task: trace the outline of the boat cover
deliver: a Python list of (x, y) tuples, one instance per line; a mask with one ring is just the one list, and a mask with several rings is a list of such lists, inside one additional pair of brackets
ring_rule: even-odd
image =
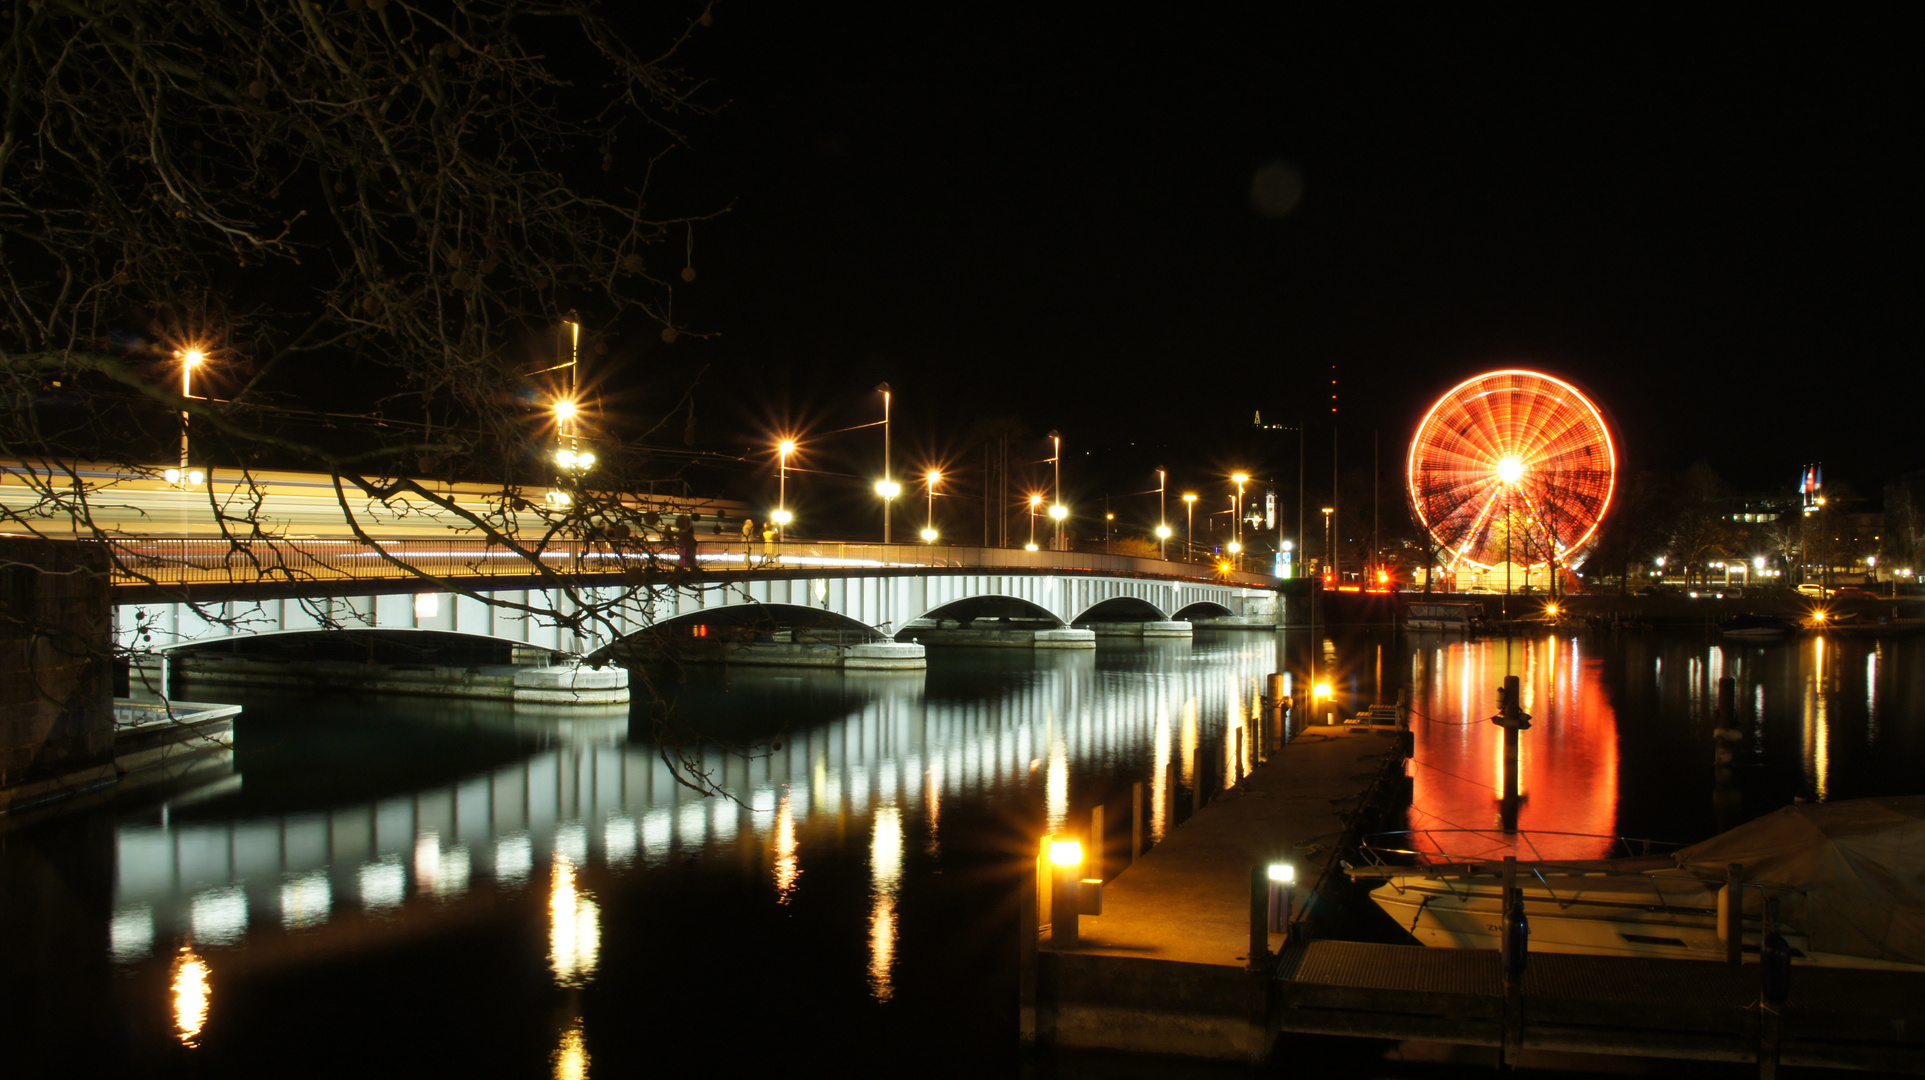
[[(1791, 927), (1807, 933), (1812, 949), (1857, 956), (1925, 964), (1925, 795), (1792, 805), (1674, 853), (1679, 866), (1703, 877), (1723, 877), (1727, 864), (1742, 863), (1745, 881), (1802, 891), (1781, 899), (1781, 918)], [(1758, 890), (1746, 890), (1745, 914), (1762, 918), (1765, 900)]]

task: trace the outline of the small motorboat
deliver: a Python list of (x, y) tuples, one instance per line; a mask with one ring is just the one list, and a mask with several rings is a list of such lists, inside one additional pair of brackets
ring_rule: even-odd
[(1719, 626), (1723, 636), (1738, 638), (1773, 639), (1788, 636), (1798, 629), (1798, 624), (1792, 620), (1775, 616), (1748, 613), (1730, 616)]
[[(1539, 951), (1722, 960), (1727, 949), (1718, 932), (1719, 892), (1734, 878), (1742, 883), (1742, 950), (1755, 955), (1762, 940), (1767, 899), (1777, 899), (1782, 932), (1798, 964), (1925, 970), (1925, 796), (1793, 805), (1697, 844), (1661, 854), (1656, 843), (1557, 834), (1448, 830), (1379, 834), (1362, 850), (1367, 863), (1348, 868), (1353, 880), (1378, 884), (1372, 896), (1380, 908), (1427, 946), (1496, 949), (1503, 905), (1504, 855), (1518, 856), (1516, 877), (1530, 925), (1530, 948)], [(1549, 859), (1530, 857), (1560, 842), (1566, 850), (1615, 843), (1605, 858)], [(1445, 845), (1457, 846), (1469, 855), (1443, 854)]]

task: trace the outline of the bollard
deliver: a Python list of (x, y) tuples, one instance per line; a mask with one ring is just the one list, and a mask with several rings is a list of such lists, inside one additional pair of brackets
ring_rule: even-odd
[(1529, 928), (1521, 890), (1516, 887), (1517, 873), (1517, 859), (1512, 855), (1504, 858), (1503, 883), (1504, 909), (1502, 919), (1501, 958), (1507, 984), (1515, 983), (1525, 971), (1528, 961), (1528, 944)]
[(1139, 781), (1132, 784), (1131, 805), (1131, 843), (1128, 864), (1133, 865), (1143, 851), (1145, 831), (1146, 785)]
[(1767, 1004), (1774, 1007), (1780, 1006), (1788, 999), (1791, 974), (1791, 948), (1780, 931), (1778, 918), (1779, 910), (1777, 897), (1771, 897), (1766, 900), (1765, 921), (1765, 932), (1760, 949), (1761, 998)]
[(1165, 836), (1176, 828), (1180, 770), (1174, 763), (1165, 767), (1164, 799), (1165, 803)]
[(1086, 861), (1087, 870), (1085, 876), (1107, 881), (1108, 877), (1106, 873), (1106, 859), (1107, 837), (1105, 815), (1105, 807), (1099, 804), (1091, 808)]
[(1268, 944), (1269, 902), (1269, 868), (1262, 863), (1251, 867), (1251, 875), (1248, 967), (1253, 970), (1262, 968), (1270, 957)]
[(1074, 948), (1080, 944), (1079, 901), (1080, 871), (1083, 859), (1082, 844), (1071, 834), (1056, 834), (1051, 837), (1047, 845), (1051, 866), (1051, 894), (1050, 898), (1051, 942), (1056, 948)]
[(1286, 862), (1270, 864), (1268, 868), (1268, 930), (1272, 933), (1287, 933), (1291, 912), (1294, 881), (1294, 865)]
[[(1235, 744), (1234, 748), (1235, 758), (1244, 776), (1248, 775), (1249, 769), (1246, 757), (1246, 748), (1245, 727), (1238, 727), (1235, 732)], [(1238, 778), (1232, 776), (1233, 781)]]
[(1728, 864), (1727, 881), (1718, 894), (1718, 938), (1725, 943), (1725, 958), (1727, 963), (1742, 964), (1743, 926), (1743, 864)]
[(1267, 678), (1267, 689), (1264, 727), (1268, 752), (1275, 753), (1280, 747), (1284, 711), (1287, 705), (1287, 699), (1284, 691), (1285, 675), (1281, 673), (1272, 673)]
[(1409, 721), (1410, 707), (1410, 691), (1408, 687), (1400, 687), (1398, 691), (1396, 706), (1398, 717), (1398, 726), (1407, 731), (1410, 725)]

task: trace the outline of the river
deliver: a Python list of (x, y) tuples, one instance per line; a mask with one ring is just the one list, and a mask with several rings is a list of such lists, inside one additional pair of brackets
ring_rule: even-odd
[[(240, 702), (232, 777), (163, 801), (132, 797), (0, 835), (0, 960), (13, 1002), (0, 1015), (16, 1063), (137, 1075), (231, 1076), (417, 1072), (566, 1077), (627, 1075), (689, 1065), (730, 1073), (824, 1065), (848, 1072), (1015, 1072), (1015, 888), (1035, 838), (1177, 765), (1183, 791), (1235, 777), (1235, 730), (1252, 722), (1264, 678), (1284, 657), (1294, 686), (1329, 680), (1344, 712), (1408, 685), (1417, 719), (1413, 827), (1489, 829), (1497, 823), (1502, 739), (1487, 718), (1504, 674), (1523, 679), (1522, 829), (1692, 841), (1792, 801), (1925, 792), (1925, 677), (1916, 640), (1824, 640), (1734, 645), (1697, 635), (1547, 636), (1471, 642), (1360, 631), (1325, 639), (1226, 632), (1159, 644), (1104, 638), (1094, 653), (937, 650), (926, 674), (699, 668), (663, 676), (674, 719), (705, 740), (688, 757), (735, 797), (709, 798), (675, 781), (645, 706), (605, 715), (543, 715), (489, 703), (190, 689), (189, 697)], [(1712, 768), (1711, 710), (1722, 675), (1735, 678), (1744, 744), (1723, 783)]]

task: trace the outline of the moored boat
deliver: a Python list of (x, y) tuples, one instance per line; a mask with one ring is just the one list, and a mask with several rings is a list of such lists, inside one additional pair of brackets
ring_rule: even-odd
[[(1630, 852), (1604, 859), (1519, 859), (1517, 878), (1530, 924), (1532, 950), (1615, 955), (1723, 959), (1727, 949), (1718, 932), (1718, 897), (1736, 865), (1743, 895), (1742, 950), (1755, 955), (1763, 934), (1766, 899), (1778, 899), (1783, 932), (1799, 964), (1925, 970), (1925, 796), (1794, 805), (1694, 845), (1665, 854)], [(1372, 895), (1378, 906), (1427, 946), (1497, 948), (1502, 906), (1503, 853), (1531, 854), (1546, 834), (1432, 831), (1427, 833), (1385, 834), (1365, 850), (1372, 863), (1350, 868), (1353, 879), (1382, 882)], [(1484, 846), (1469, 857), (1454, 857), (1434, 850), (1450, 839)], [(1416, 865), (1396, 865), (1389, 858), (1416, 859)]]

